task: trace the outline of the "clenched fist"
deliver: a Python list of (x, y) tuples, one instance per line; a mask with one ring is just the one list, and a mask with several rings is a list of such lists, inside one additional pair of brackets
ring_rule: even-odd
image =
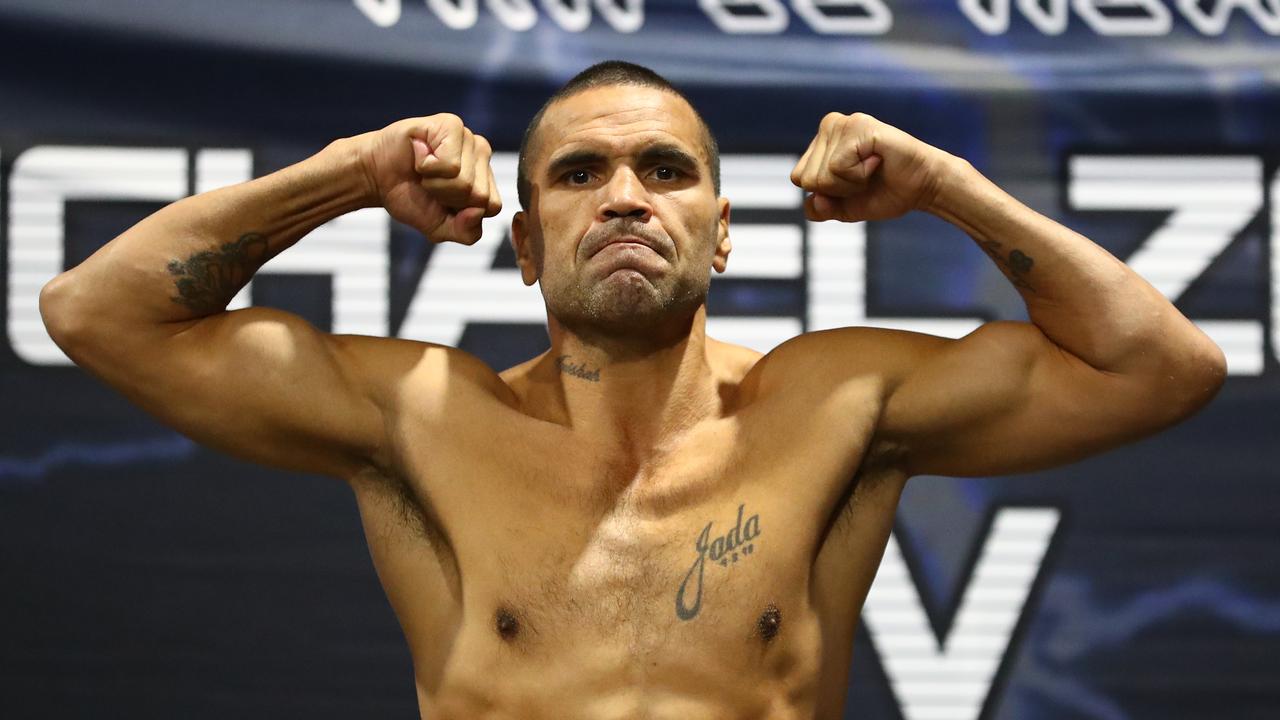
[(863, 112), (850, 115), (830, 113), (823, 118), (817, 134), (791, 173), (792, 182), (811, 194), (804, 201), (805, 216), (816, 221), (833, 219), (850, 222), (896, 218), (914, 209), (927, 209), (937, 193), (940, 180), (949, 163), (957, 158)]
[(386, 209), (393, 218), (417, 229), (434, 242), (451, 241), (471, 245), (481, 237), (481, 219), (495, 215), (502, 209), (501, 200), (490, 166), (491, 148), (485, 138), (470, 131), (455, 114), (438, 114), (431, 116), (401, 120), (382, 129), (354, 137), (362, 163), (376, 197), (374, 201)]

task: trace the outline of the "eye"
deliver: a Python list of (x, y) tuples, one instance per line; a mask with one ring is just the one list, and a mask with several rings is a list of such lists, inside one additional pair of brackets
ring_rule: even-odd
[(571, 184), (576, 185), (582, 185), (587, 184), (590, 180), (590, 173), (585, 170), (576, 170), (568, 172), (565, 176), (566, 180)]
[(654, 173), (656, 178), (664, 181), (677, 179), (680, 175), (679, 171), (674, 168), (667, 166), (660, 166), (655, 169)]

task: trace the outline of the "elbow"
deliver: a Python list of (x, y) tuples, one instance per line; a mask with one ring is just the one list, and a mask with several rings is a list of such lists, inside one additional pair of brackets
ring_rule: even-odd
[(72, 314), (67, 308), (66, 298), (69, 293), (64, 273), (55, 277), (41, 288), (38, 299), (39, 312), (43, 323), (48, 333), (56, 342), (67, 333), (68, 322)]
[(82, 304), (75, 300), (80, 291), (77, 284), (71, 275), (73, 271), (68, 271), (57, 276), (43, 286), (39, 294), (38, 305), (42, 321), (51, 339), (71, 357), (71, 346), (80, 343), (87, 331), (89, 324), (87, 315), (81, 308)]
[(1201, 347), (1198, 351), (1195, 363), (1195, 374), (1197, 378), (1196, 392), (1200, 398), (1197, 408), (1206, 404), (1216, 396), (1225, 382), (1228, 372), (1227, 360), (1223, 351), (1215, 342), (1205, 337)]
[(1165, 377), (1167, 383), (1163, 391), (1173, 416), (1170, 420), (1177, 422), (1190, 417), (1209, 403), (1218, 393), (1225, 382), (1227, 374), (1227, 363), (1224, 353), (1218, 345), (1197, 330), (1199, 336), (1182, 347), (1170, 361)]

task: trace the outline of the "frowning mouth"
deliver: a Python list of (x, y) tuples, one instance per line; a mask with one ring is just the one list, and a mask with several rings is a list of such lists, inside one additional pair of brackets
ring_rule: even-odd
[(661, 254), (652, 242), (636, 236), (624, 236), (612, 239), (598, 248), (592, 255), (598, 254), (605, 249), (614, 245), (624, 245), (641, 246), (653, 251), (656, 253)]

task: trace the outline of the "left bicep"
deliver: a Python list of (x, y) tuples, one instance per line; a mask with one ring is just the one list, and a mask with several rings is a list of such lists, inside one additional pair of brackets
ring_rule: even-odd
[(973, 476), (1026, 472), (1074, 461), (1148, 434), (1173, 422), (1149, 384), (1132, 377), (1099, 371), (1052, 342), (1032, 323), (1003, 321), (988, 323), (964, 338), (952, 340), (917, 334), (903, 334), (896, 339), (896, 382), (890, 382), (876, 435), (903, 448), (904, 469), (911, 475), (926, 474)]

